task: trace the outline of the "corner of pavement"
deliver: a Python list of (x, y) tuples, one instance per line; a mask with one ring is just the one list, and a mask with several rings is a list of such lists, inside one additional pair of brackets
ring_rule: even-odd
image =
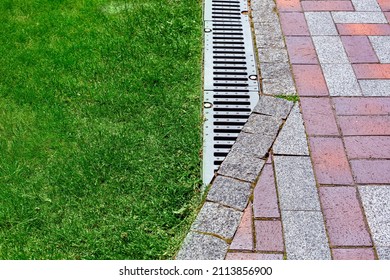
[[(289, 259), (390, 259), (390, 155), (390, 2), (386, 0), (354, 0), (332, 1), (296, 0), (251, 0), (251, 11), (260, 68), (262, 93), (260, 100), (227, 157), (218, 171), (198, 216), (176, 257), (180, 259), (275, 260)], [(274, 96), (299, 95), (299, 101), (295, 103)]]

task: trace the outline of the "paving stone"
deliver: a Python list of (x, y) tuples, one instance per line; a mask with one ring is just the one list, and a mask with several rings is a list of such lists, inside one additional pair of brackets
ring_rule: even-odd
[(281, 95), (296, 95), (296, 91), (294, 83), (292, 79), (281, 79), (273, 78), (271, 79), (263, 79), (262, 82), (263, 90), (263, 94), (274, 95), (274, 96)]
[(224, 238), (228, 239), (232, 239), (239, 225), (242, 216), (242, 212), (221, 205), (216, 203), (209, 202), (205, 202), (196, 219), (191, 227), (192, 230), (207, 233), (215, 234)]
[(320, 211), (282, 211), (282, 220), (284, 232), (287, 257), (287, 259), (306, 260), (327, 260), (331, 259), (330, 249), (329, 248), (322, 215)]
[(332, 249), (333, 259), (336, 260), (375, 260), (375, 254), (373, 249), (371, 248), (350, 248), (346, 249), (342, 248), (335, 248), (337, 249)]
[(390, 115), (390, 98), (370, 97), (359, 98), (353, 97), (354, 98), (344, 97), (332, 98), (335, 105), (336, 113), (338, 115)]
[(269, 33), (270, 34), (262, 35), (256, 35), (256, 44), (258, 48), (265, 48), (263, 49), (270, 48), (285, 48), (285, 46), (282, 35), (280, 35)]
[(280, 12), (287, 12), (302, 11), (301, 5), (300, 4), (300, 0), (276, 0), (276, 4), (279, 11)]
[(387, 23), (387, 20), (382, 12), (332, 12), (332, 16), (334, 20), (335, 23), (354, 23), (363, 24), (368, 23), (366, 24), (379, 23)]
[(311, 137), (309, 140), (314, 169), (316, 176), (318, 184), (347, 184), (345, 185), (353, 184), (352, 174), (346, 157), (344, 149), (343, 144), (340, 138), (333, 138)]
[(254, 248), (253, 240), (252, 219), (252, 204), (249, 204), (247, 208), (245, 210), (241, 221), (236, 233), (235, 234), (232, 242), (229, 248), (231, 250), (253, 250)]
[(300, 99), (302, 110), (303, 117), (305, 124), (307, 134), (317, 136), (325, 135), (330, 136), (335, 136), (339, 135), (339, 134), (333, 111), (329, 102), (329, 98), (310, 98), (306, 97)]
[(388, 36), (369, 36), (369, 40), (370, 40), (375, 51), (381, 63), (390, 63), (390, 50), (389, 52), (390, 46), (390, 37)]
[(364, 96), (386, 96), (390, 97), (390, 80), (359, 80), (359, 83), (361, 87)]
[(274, 154), (285, 155), (309, 155), (308, 147), (305, 130), (302, 117), (299, 109), (299, 105), (300, 104), (296, 103), (291, 112), (287, 120), (274, 143), (273, 150)]
[(390, 25), (388, 24), (336, 24), (336, 26), (338, 30), (340, 35), (357, 36), (361, 35), (368, 36), (372, 35), (373, 36), (390, 36)]
[(372, 158), (381, 159), (390, 159), (390, 136), (350, 136), (348, 137), (344, 137), (344, 141), (347, 154), (348, 158), (353, 159), (368, 159)]
[(288, 56), (287, 51), (286, 49), (278, 48), (259, 48), (258, 51), (259, 59), (260, 63), (288, 63)]
[(354, 9), (352, 5), (349, 1), (302, 1), (301, 3), (303, 11), (353, 11)]
[(293, 36), (288, 36), (285, 38), (288, 52), (290, 59), (291, 64), (318, 64), (317, 55), (314, 46), (310, 37), (306, 36), (301, 36), (297, 37)]
[(294, 103), (281, 98), (277, 98), (269, 96), (260, 96), (259, 100), (257, 104), (253, 110), (253, 112), (265, 115), (272, 116), (277, 118), (286, 119), (291, 110), (292, 106), (293, 108)]
[(291, 74), (290, 67), (289, 63), (261, 63), (260, 66), (262, 78), (267, 79), (278, 77), (280, 79), (292, 79)]
[(349, 63), (349, 61), (340, 38), (339, 36), (315, 36), (312, 37), (318, 56), (319, 60), (321, 64), (328, 63)]
[(240, 133), (234, 145), (231, 150), (237, 152), (244, 154), (248, 156), (259, 158), (265, 158), (267, 155), (275, 139), (276, 134), (278, 130), (275, 130), (275, 135), (245, 133), (245, 132)]
[(228, 244), (223, 240), (213, 236), (190, 232), (185, 239), (181, 248), (176, 257), (177, 260), (223, 260), (228, 249)]
[(320, 208), (312, 165), (309, 157), (289, 156), (275, 156), (274, 160), (277, 184), (278, 188), (280, 207), (281, 210), (320, 210)]
[(361, 184), (385, 184), (390, 182), (390, 160), (351, 160), (350, 162), (356, 183)]
[(295, 80), (299, 96), (329, 96), (329, 93), (326, 84), (320, 65), (293, 65), (292, 67)]
[(319, 35), (338, 35), (338, 33), (330, 12), (306, 12), (305, 15), (309, 29), (310, 33), (312, 36)]
[(309, 31), (306, 22), (305, 18), (303, 13), (295, 12), (291, 12), (293, 13), (280, 13), (280, 15), (279, 15), (282, 28), (283, 32), (285, 36), (304, 36), (309, 35)]
[(275, 2), (272, 0), (252, 0), (251, 5), (252, 10), (255, 11), (262, 10), (266, 10), (270, 11), (274, 9), (276, 6), (275, 7)]
[(324, 75), (328, 88), (329, 92), (331, 96), (361, 96), (362, 94), (357, 80), (352, 68), (351, 64), (323, 64), (322, 67)]
[(351, 63), (378, 63), (379, 61), (367, 36), (342, 36), (341, 39), (348, 57)]
[(383, 135), (390, 135), (390, 116), (341, 116), (337, 119), (339, 119), (339, 124), (342, 132), (344, 136), (365, 136), (363, 135), (371, 136), (378, 135), (376, 136)]
[(377, 0), (380, 7), (381, 7), (382, 11), (390, 11), (390, 2), (387, 0)]
[(351, 0), (353, 5), (354, 6), (356, 11), (378, 11), (380, 12), (381, 10), (376, 0)]
[(374, 244), (379, 247), (383, 246), (390, 247), (390, 185), (386, 186), (360, 186), (359, 191), (362, 201), (367, 220), (372, 233)]
[(254, 134), (267, 135), (275, 137), (278, 132), (280, 127), (282, 123), (282, 119), (277, 117), (257, 114), (251, 114), (246, 123), (242, 129), (242, 133), (243, 132)]
[(276, 19), (278, 19), (277, 14), (271, 9), (272, 10), (266, 9), (262, 9), (264, 10), (253, 10), (252, 13), (252, 19), (254, 23), (259, 22), (263, 22), (263, 23), (267, 22), (270, 23), (274, 21)]
[(251, 193), (251, 187), (250, 183), (242, 182), (235, 179), (225, 177), (221, 176), (217, 176), (212, 186), (207, 195), (207, 200), (215, 202), (241, 210), (244, 210), (247, 205), (249, 197)]
[[(390, 64), (356, 64), (352, 66), (356, 75), (357, 79), (390, 79)], [(389, 96), (390, 94), (390, 89), (389, 91)]]
[(277, 196), (275, 183), (274, 172), (272, 164), (266, 164), (264, 168), (254, 189), (253, 200), (253, 210), (255, 218), (279, 218), (280, 216)]
[(376, 247), (379, 260), (390, 260), (390, 247)]
[(239, 153), (241, 152), (231, 151), (225, 159), (217, 172), (218, 174), (238, 179), (249, 182), (254, 182), (257, 178), (257, 177), (265, 163), (265, 161), (259, 158), (249, 157), (245, 154)]
[(386, 17), (389, 24), (390, 24), (390, 12), (384, 12), (385, 17)]
[(284, 250), (283, 237), (281, 221), (263, 221), (255, 220), (256, 242), (256, 250), (261, 251), (279, 252), (283, 252)]
[(254, 27), (255, 35), (276, 35), (279, 37), (278, 38), (282, 36), (282, 32), (281, 27), (278, 20), (278, 18), (275, 14), (275, 17), (273, 21), (269, 22), (254, 22)]
[(229, 252), (226, 257), (226, 260), (283, 260), (283, 254), (270, 254), (254, 253), (250, 253), (236, 252), (238, 253), (233, 252)]
[(331, 246), (372, 246), (370, 235), (366, 228), (363, 214), (357, 197), (357, 193), (355, 187), (335, 187), (321, 187), (319, 190), (320, 198), (322, 205), (323, 213), (325, 218), (326, 226)]

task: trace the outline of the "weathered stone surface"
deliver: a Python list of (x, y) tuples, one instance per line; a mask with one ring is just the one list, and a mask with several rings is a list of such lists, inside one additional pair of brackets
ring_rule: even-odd
[(274, 159), (276, 178), (278, 188), (280, 207), (281, 210), (320, 210), (320, 207), (314, 174), (310, 159), (309, 157), (293, 156), (275, 156)]
[(253, 157), (249, 157), (245, 154), (232, 150), (221, 165), (217, 173), (221, 175), (225, 175), (226, 176), (231, 177), (249, 182), (254, 182), (261, 170), (265, 163), (265, 161), (261, 159)]
[(279, 130), (281, 123), (282, 125), (282, 120), (278, 118), (271, 116), (255, 114), (251, 114), (251, 116), (249, 117), (247, 122), (243, 128), (242, 131), (248, 133), (264, 135), (276, 136), (276, 135)]
[(312, 36), (319, 35), (338, 35), (336, 27), (331, 16), (330, 12), (306, 12), (305, 15), (309, 29), (310, 33)]
[(328, 86), (329, 92), (331, 96), (361, 96), (362, 94), (357, 80), (351, 65), (349, 64), (323, 64), (322, 67), (326, 82)]
[(359, 83), (361, 87), (363, 95), (366, 96), (381, 96), (386, 97), (390, 96), (390, 80), (359, 80)]
[(336, 64), (345, 63), (349, 63), (349, 61), (345, 51), (341, 40), (339, 36), (314, 36), (312, 39), (317, 52), (320, 63), (324, 64), (325, 63), (333, 63), (331, 64), (338, 63)]
[(296, 89), (294, 83), (292, 79), (280, 79), (274, 78), (272, 79), (263, 79), (262, 81), (263, 89), (263, 93), (266, 94), (275, 96), (280, 95), (290, 95), (288, 96), (296, 95)]
[(259, 134), (254, 134), (242, 132), (239, 135), (232, 149), (233, 150), (249, 156), (260, 158), (265, 158), (275, 139), (275, 135)]
[(223, 240), (213, 236), (190, 232), (185, 239), (181, 248), (176, 257), (177, 260), (224, 260), (225, 256), (228, 249), (228, 244)]
[(215, 234), (224, 238), (231, 239), (236, 231), (241, 220), (242, 212), (231, 208), (226, 207), (216, 203), (210, 202), (206, 202), (203, 206), (198, 215), (191, 228), (192, 230), (206, 233), (210, 233)]
[(284, 232), (287, 257), (287, 259), (298, 260), (327, 260), (331, 259), (331, 256), (322, 216), (321, 211), (282, 211), (282, 220)]
[(379, 260), (390, 260), (390, 247), (377, 247), (377, 252)]
[(335, 23), (339, 24), (340, 23), (350, 23), (365, 24), (386, 23), (387, 23), (387, 20), (382, 12), (332, 12), (332, 15)]
[(376, 11), (380, 12), (381, 10), (376, 0), (351, 0), (356, 11)]
[(253, 111), (254, 112), (265, 115), (273, 116), (277, 118), (279, 118), (286, 119), (294, 103), (281, 98), (277, 98), (268, 96), (261, 96), (258, 102)]
[(374, 243), (375, 246), (382, 247), (390, 247), (390, 185), (384, 186), (374, 186), (362, 186), (358, 187), (360, 195), (362, 200), (363, 206), (369, 226), (370, 227)]
[(296, 103), (283, 127), (276, 140), (273, 147), (273, 151), (275, 155), (309, 155), (308, 146), (303, 120), (299, 109), (299, 105), (300, 104)]
[(248, 202), (249, 197), (251, 192), (251, 187), (250, 183), (242, 182), (238, 180), (221, 176), (217, 176), (212, 186), (207, 195), (207, 200), (212, 201), (241, 210), (242, 211), (244, 210)]
[(287, 50), (282, 48), (259, 48), (258, 51), (259, 59), (260, 63), (288, 63), (288, 57)]

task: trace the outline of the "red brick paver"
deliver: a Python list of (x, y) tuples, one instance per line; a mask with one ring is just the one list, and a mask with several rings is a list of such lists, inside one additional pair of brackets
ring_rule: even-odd
[(357, 79), (390, 79), (390, 64), (355, 64), (353, 66)]
[(252, 213), (252, 206), (250, 203), (249, 205), (244, 212), (239, 228), (238, 228), (233, 240), (230, 246), (230, 249), (237, 250), (253, 250), (254, 246), (253, 241), (252, 218), (253, 214)]
[(339, 135), (338, 129), (336, 123), (330, 103), (328, 98), (301, 98), (300, 100), (301, 102), (302, 112), (306, 128), (306, 132), (310, 135), (328, 135), (335, 136)]
[(280, 17), (281, 25), (285, 36), (305, 36), (309, 35), (309, 33), (306, 21), (303, 13), (296, 12), (292, 12), (290, 13), (280, 13)]
[(374, 250), (371, 248), (352, 248), (344, 249), (338, 248), (340, 249), (332, 249), (333, 258), (336, 260), (374, 260), (375, 258)]
[(302, 1), (302, 7), (304, 11), (353, 11), (354, 9), (350, 1)]
[(341, 97), (337, 98), (332, 99), (335, 105), (336, 114), (339, 115), (390, 115), (390, 98), (372, 97), (361, 98), (357, 97), (349, 98), (351, 97)]
[(293, 64), (318, 64), (318, 61), (316, 53), (311, 37), (305, 36), (287, 36), (286, 39), (286, 44), (287, 48), (290, 58), (290, 62)]
[(339, 122), (342, 133), (344, 136), (353, 135), (359, 136), (360, 135), (390, 135), (390, 116), (339, 116)]
[(353, 136), (349, 137), (345, 137), (344, 140), (347, 155), (349, 159), (368, 159), (372, 158), (381, 159), (390, 159), (390, 136)]
[(313, 165), (317, 180), (321, 184), (353, 184), (352, 174), (345, 154), (343, 144), (340, 138), (333, 138), (311, 137), (309, 140), (310, 144), (312, 160), (313, 160)]
[(351, 166), (355, 179), (358, 184), (388, 184), (390, 181), (390, 160), (351, 160)]
[(266, 164), (258, 181), (256, 185), (254, 191), (253, 204), (254, 218), (279, 218), (280, 216), (277, 197), (273, 168), (271, 164)]
[(300, 4), (300, 0), (276, 0), (277, 7), (279, 11), (283, 12), (288, 11), (288, 12), (297, 11), (302, 11), (301, 5)]
[(355, 187), (321, 187), (319, 191), (320, 195), (320, 199), (322, 203), (325, 220), (331, 246), (368, 246), (372, 245), (371, 239), (364, 222), (363, 214), (357, 197), (357, 193)]
[(328, 96), (329, 94), (323, 74), (319, 65), (293, 65), (292, 67), (295, 78), (297, 88), (299, 96), (303, 97), (304, 96)]
[(345, 49), (351, 63), (378, 63), (379, 61), (374, 50), (373, 49), (371, 44), (367, 36), (342, 36), (341, 39), (343, 43)]
[(390, 25), (388, 24), (337, 24), (337, 28), (339, 32), (340, 35), (351, 35), (349, 36), (355, 35), (360, 36), (358, 35), (369, 36), (390, 36)]
[(390, 11), (390, 1), (388, 0), (377, 0), (377, 1), (380, 6), (383, 12), (384, 11)]
[(271, 251), (269, 252), (275, 251), (282, 252), (284, 251), (283, 238), (282, 230), (282, 226), (280, 221), (263, 221), (257, 220), (259, 221), (255, 221), (256, 241), (256, 250), (263, 251)]

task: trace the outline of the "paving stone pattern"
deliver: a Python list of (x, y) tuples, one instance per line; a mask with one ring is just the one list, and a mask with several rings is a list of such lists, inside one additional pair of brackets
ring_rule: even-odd
[[(231, 152), (221, 166), (199, 215), (177, 256), (181, 259), (277, 260), (286, 259), (318, 259), (355, 260), (390, 259), (390, 45), (390, 0), (344, 0), (340, 1), (294, 0), (251, 0), (251, 12), (260, 67), (261, 97), (259, 103)], [(292, 103), (272, 96), (299, 95), (299, 100), (292, 109)]]

